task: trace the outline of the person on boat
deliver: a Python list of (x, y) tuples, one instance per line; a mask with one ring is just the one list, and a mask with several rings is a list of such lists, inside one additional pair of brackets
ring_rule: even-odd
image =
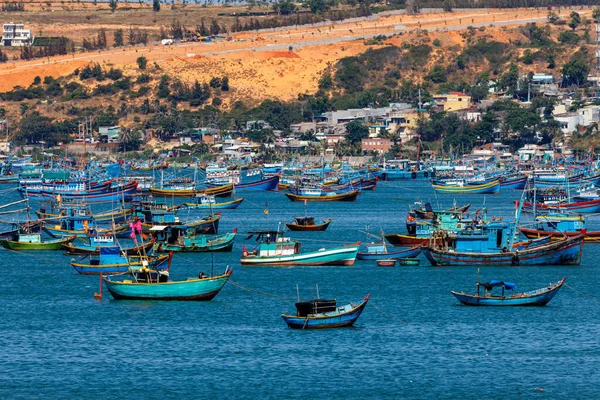
[(198, 276), (199, 279), (205, 279), (206, 277), (206, 276), (203, 271), (201, 271)]

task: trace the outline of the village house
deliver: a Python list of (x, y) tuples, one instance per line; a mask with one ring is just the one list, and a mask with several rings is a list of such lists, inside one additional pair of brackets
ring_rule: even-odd
[(386, 138), (366, 138), (362, 139), (361, 148), (363, 152), (374, 151), (381, 154), (386, 153), (389, 151), (392, 145), (391, 140)]
[(24, 29), (24, 24), (14, 23), (8, 23), (4, 24), (3, 23), (2, 38), (0, 41), (0, 45), (9, 47), (10, 46), (16, 47), (29, 46), (33, 43), (34, 38), (30, 30)]
[(470, 107), (471, 103), (471, 96), (468, 95), (461, 92), (448, 92), (450, 93), (436, 94), (433, 97), (433, 104), (437, 106), (440, 109), (438, 110), (447, 112), (460, 110), (465, 109)]

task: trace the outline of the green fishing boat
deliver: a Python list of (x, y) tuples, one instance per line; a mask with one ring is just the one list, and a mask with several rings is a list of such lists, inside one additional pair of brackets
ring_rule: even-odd
[(14, 250), (58, 250), (62, 249), (64, 245), (70, 244), (77, 236), (72, 236), (62, 239), (47, 241), (43, 241), (40, 233), (18, 233), (10, 239), (6, 239), (0, 240), (0, 245), (7, 249)]

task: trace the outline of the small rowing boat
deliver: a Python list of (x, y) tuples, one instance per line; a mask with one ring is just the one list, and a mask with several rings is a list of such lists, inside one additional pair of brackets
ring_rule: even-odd
[[(451, 294), (464, 305), (473, 306), (543, 306), (553, 299), (564, 283), (566, 279), (565, 277), (556, 283), (550, 284), (547, 287), (527, 292), (515, 294), (516, 284), (497, 280), (492, 280), (487, 283), (476, 282), (477, 290), (477, 294), (469, 294), (462, 292), (451, 291)], [(503, 290), (500, 295), (491, 294), (494, 288), (500, 288)], [(481, 288), (485, 289), (482, 296), (480, 292)], [(511, 291), (510, 295), (505, 294), (507, 290)]]

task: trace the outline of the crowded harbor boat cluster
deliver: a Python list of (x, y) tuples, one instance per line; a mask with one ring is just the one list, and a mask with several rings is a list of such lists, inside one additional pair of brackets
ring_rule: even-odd
[[(241, 267), (352, 266), (357, 262), (374, 267), (413, 266), (454, 267), (579, 266), (586, 245), (600, 241), (600, 232), (588, 231), (586, 222), (600, 211), (599, 163), (590, 157), (585, 160), (568, 160), (550, 165), (493, 163), (451, 164), (443, 160), (432, 162), (389, 161), (352, 167), (346, 163), (293, 163), (240, 165), (196, 163), (192, 166), (171, 168), (166, 162), (141, 164), (123, 160), (116, 162), (78, 162), (66, 159), (43, 163), (8, 159), (3, 168), (4, 194), (15, 192), (14, 201), (0, 206), (6, 228), (0, 235), (0, 244), (9, 251), (60, 251), (73, 258), (64, 260), (78, 275), (100, 275), (100, 299), (104, 286), (115, 300), (212, 300), (228, 282), (236, 267), (220, 265), (218, 252), (232, 252), (236, 242), (242, 242), (239, 263)], [(347, 212), (359, 207), (363, 196), (377, 197), (377, 185), (395, 185), (399, 194), (415, 183), (431, 186), (431, 198), (418, 200), (402, 212), (394, 205), (393, 221), (375, 231), (357, 229), (354, 242), (333, 244), (319, 235), (337, 222), (328, 215), (311, 216), (308, 211), (319, 210), (317, 202), (351, 202)], [(314, 299), (296, 302), (296, 314), (281, 315), (288, 327), (304, 329), (350, 326), (358, 319), (369, 301), (369, 294), (361, 302), (338, 306), (335, 300), (322, 300), (318, 293)], [(515, 284), (500, 281), (478, 282), (476, 296), (454, 291), (452, 295), (465, 305), (545, 305), (564, 284), (564, 279), (543, 289), (514, 295)], [(177, 275), (178, 253), (213, 253), (211, 273), (183, 280), (171, 280), (171, 272)], [(269, 221), (269, 202), (259, 194), (268, 192), (304, 204), (304, 215), (289, 215), (288, 221)], [(485, 205), (486, 196), (502, 192), (514, 194), (514, 216), (503, 218)], [(234, 220), (237, 208), (247, 205), (257, 208), (256, 221), (240, 221), (238, 228), (225, 232), (219, 230), (220, 220)], [(405, 223), (405, 231), (389, 231), (397, 220)], [(302, 246), (305, 241), (321, 242), (326, 247)], [(502, 289), (501, 295), (491, 294), (494, 287)], [(357, 226), (370, 225), (370, 221), (358, 221)], [(290, 232), (301, 232), (302, 237), (292, 237)], [(214, 273), (215, 260), (220, 272)]]

